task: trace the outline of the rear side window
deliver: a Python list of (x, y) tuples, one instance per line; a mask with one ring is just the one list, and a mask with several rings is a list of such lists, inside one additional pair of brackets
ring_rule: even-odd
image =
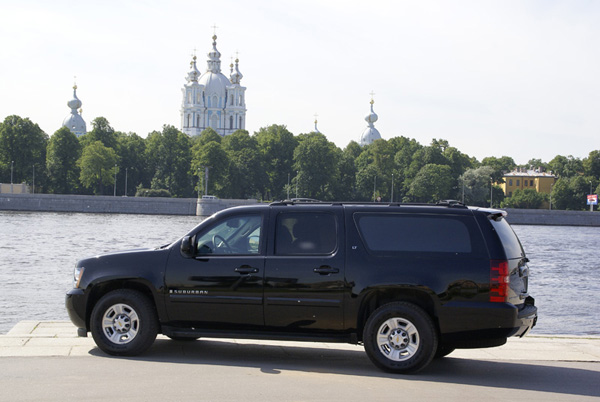
[(335, 215), (329, 213), (311, 212), (301, 212), (297, 213), (280, 213), (277, 218), (275, 240), (275, 255), (328, 255), (333, 253), (337, 247), (337, 227)]
[(472, 217), (444, 215), (380, 214), (356, 213), (355, 220), (359, 231), (368, 249), (375, 254), (388, 254), (412, 252), (417, 253), (451, 253), (457, 255), (473, 254), (482, 252), (481, 243), (473, 229)]
[(522, 247), (518, 238), (508, 223), (503, 217), (500, 217), (495, 220), (491, 218), (491, 222), (501, 241), (506, 254), (507, 259), (511, 259), (522, 258), (524, 254)]

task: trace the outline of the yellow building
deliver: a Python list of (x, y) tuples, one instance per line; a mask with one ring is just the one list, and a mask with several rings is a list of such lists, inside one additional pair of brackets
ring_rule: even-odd
[(518, 168), (517, 169), (504, 175), (503, 178), (505, 182), (500, 185), (504, 192), (505, 196), (509, 197), (518, 189), (524, 190), (528, 189), (532, 189), (540, 193), (550, 194), (552, 190), (552, 186), (558, 178), (550, 172), (540, 172), (537, 170)]

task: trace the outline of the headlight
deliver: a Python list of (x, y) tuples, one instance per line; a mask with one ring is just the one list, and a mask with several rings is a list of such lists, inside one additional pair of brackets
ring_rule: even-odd
[(75, 267), (73, 277), (73, 287), (75, 288), (79, 288), (80, 282), (82, 276), (84, 271), (84, 267)]

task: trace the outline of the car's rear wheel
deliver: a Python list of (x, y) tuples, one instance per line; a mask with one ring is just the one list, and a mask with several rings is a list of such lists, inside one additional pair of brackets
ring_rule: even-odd
[(154, 341), (158, 332), (158, 322), (155, 310), (149, 299), (139, 292), (128, 289), (120, 289), (108, 293), (99, 300), (92, 311), (90, 326), (93, 338), (97, 346), (106, 353), (113, 355), (137, 355), (148, 349)]
[(366, 353), (374, 364), (383, 370), (396, 373), (412, 373), (422, 369), (430, 363), (437, 349), (437, 335), (432, 321), (426, 312), (414, 304), (403, 302), (394, 302), (383, 305), (373, 312), (367, 321), (363, 334), (363, 340)]

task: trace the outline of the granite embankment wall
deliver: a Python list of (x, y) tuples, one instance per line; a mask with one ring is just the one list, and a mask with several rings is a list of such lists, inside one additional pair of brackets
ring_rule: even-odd
[[(232, 206), (254, 204), (259, 202), (255, 199), (243, 200), (214, 199), (200, 200), (193, 198), (187, 199), (165, 198), (129, 197), (34, 194), (0, 194), (0, 210), (93, 213), (153, 214), (158, 215), (188, 215), (209, 216), (218, 211)], [(600, 228), (600, 212), (578, 211), (507, 209), (508, 214), (507, 219), (511, 224), (520, 225), (595, 226)]]
[(508, 213), (507, 218), (508, 222), (514, 225), (543, 225), (566, 226), (589, 226), (600, 227), (600, 213), (597, 211), (592, 212), (588, 211), (570, 211), (556, 210), (534, 209), (505, 209)]
[(132, 197), (95, 196), (73, 195), (34, 194), (0, 194), (0, 210), (25, 211), (54, 212), (100, 213), (144, 214), (167, 215), (191, 215), (208, 216), (222, 209), (234, 206), (256, 203), (256, 200), (199, 200), (195, 198), (186, 199), (168, 198)]

